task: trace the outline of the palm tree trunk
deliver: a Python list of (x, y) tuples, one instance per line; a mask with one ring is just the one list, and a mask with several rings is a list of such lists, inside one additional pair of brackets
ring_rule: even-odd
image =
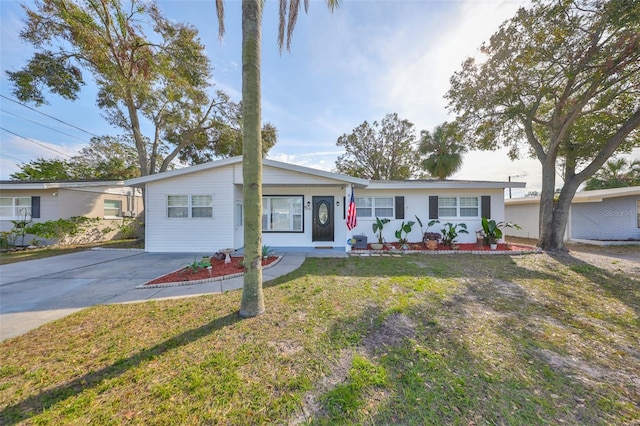
[(259, 315), (265, 311), (262, 284), (262, 267), (261, 263), (262, 237), (262, 162), (261, 115), (260, 61), (262, 4), (262, 0), (242, 0), (242, 90), (243, 112), (243, 183), (244, 221), (244, 251), (246, 271), (244, 281), (240, 312), (240, 317), (251, 317)]

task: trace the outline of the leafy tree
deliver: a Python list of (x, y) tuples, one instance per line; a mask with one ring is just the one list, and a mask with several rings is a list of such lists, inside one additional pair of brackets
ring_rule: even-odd
[(592, 178), (588, 180), (586, 185), (585, 190), (595, 190), (613, 188), (636, 186), (640, 186), (640, 161), (628, 161), (622, 158), (608, 160), (605, 164)]
[(412, 123), (407, 120), (400, 119), (396, 113), (386, 114), (379, 124), (376, 120), (371, 125), (366, 121), (354, 129), (352, 134), (340, 136), (337, 141), (337, 146), (344, 147), (346, 152), (338, 157), (336, 163), (336, 171), (348, 175), (366, 179), (403, 180), (415, 176), (419, 169), (419, 159), (415, 151), (416, 139)]
[(45, 159), (40, 157), (27, 163), (24, 163), (19, 166), (21, 170), (10, 175), (10, 179), (23, 181), (52, 180), (71, 180), (84, 179), (84, 173), (88, 172), (84, 170), (79, 171), (74, 169), (74, 164), (67, 160), (59, 159)]
[(113, 137), (106, 136), (92, 138), (89, 145), (81, 149), (78, 155), (74, 156), (73, 160), (78, 163), (83, 165), (94, 172), (93, 178), (109, 180), (124, 180), (140, 176), (140, 171), (137, 160), (137, 153), (133, 142), (131, 138), (121, 137)]
[(463, 154), (467, 151), (467, 147), (462, 144), (455, 124), (445, 123), (435, 127), (434, 132), (422, 131), (418, 150), (424, 157), (421, 162), (422, 168), (431, 174), (431, 175), (440, 179), (445, 179), (459, 170), (462, 165), (462, 160)]
[(20, 166), (21, 171), (10, 175), (11, 179), (18, 180), (124, 180), (139, 176), (140, 172), (137, 162), (137, 153), (132, 143), (124, 138), (101, 137), (92, 139), (89, 145), (81, 149), (78, 155), (72, 157), (68, 160), (39, 158)]
[[(225, 127), (235, 123), (228, 121), (236, 107), (220, 90), (213, 97), (210, 93), (211, 67), (195, 28), (185, 24), (171, 22), (163, 17), (155, 3), (141, 0), (125, 0), (125, 5), (119, 0), (38, 0), (33, 8), (23, 6), (27, 13), (26, 28), (19, 34), (24, 41), (33, 45), (38, 50), (22, 70), (7, 73), (15, 87), (14, 94), (21, 100), (41, 104), (45, 102), (44, 88), (67, 99), (75, 100), (84, 82), (83, 71), (88, 71), (98, 88), (97, 103), (110, 123), (124, 130), (134, 143), (141, 176), (167, 170), (174, 160), (185, 148), (195, 146), (214, 151), (219, 136), (226, 131)], [(142, 124), (145, 120), (150, 122), (154, 129), (153, 137), (145, 137), (142, 131)]]
[[(244, 250), (247, 269), (244, 278), (240, 315), (244, 317), (252, 317), (265, 312), (262, 288), (262, 271), (261, 266), (262, 244), (262, 155), (260, 74), (261, 62), (260, 55), (263, 0), (242, 0), (242, 60), (243, 174), (244, 232)], [(282, 51), (286, 33), (287, 49), (289, 49), (291, 37), (297, 20), (299, 5), (299, 0), (280, 0), (279, 30), (278, 41), (280, 51)], [(215, 0), (219, 25), (219, 34), (221, 38), (224, 34), (224, 0)], [(338, 4), (338, 0), (326, 0), (332, 10)], [(305, 11), (309, 2), (305, 0)]]
[[(616, 152), (626, 152), (639, 145), (640, 105), (640, 2), (636, 0), (584, 0), (550, 1), (534, 0), (530, 9), (521, 8), (513, 18), (505, 22), (481, 50), (485, 57), (480, 63), (469, 57), (451, 79), (451, 87), (447, 94), (450, 108), (459, 114), (458, 120), (472, 146), (483, 149), (494, 149), (500, 144), (510, 147), (510, 155), (515, 158), (528, 144), (528, 153), (536, 157), (542, 165), (542, 186), (540, 206), (540, 248), (552, 251), (566, 251), (563, 239), (571, 201), (579, 185), (590, 177)], [(558, 199), (554, 200), (557, 164), (564, 162), (563, 183)]]

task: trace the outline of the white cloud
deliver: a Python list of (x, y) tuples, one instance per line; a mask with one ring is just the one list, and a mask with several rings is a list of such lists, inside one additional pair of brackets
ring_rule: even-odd
[(0, 173), (0, 179), (5, 180), (9, 179), (10, 175), (21, 170), (19, 165), (23, 163), (27, 163), (38, 158), (51, 159), (55, 158), (66, 159), (77, 154), (86, 145), (82, 143), (72, 144), (55, 144), (33, 139), (31, 141), (15, 136), (10, 136), (2, 139), (2, 148), (0, 151), (0, 164), (2, 165)]

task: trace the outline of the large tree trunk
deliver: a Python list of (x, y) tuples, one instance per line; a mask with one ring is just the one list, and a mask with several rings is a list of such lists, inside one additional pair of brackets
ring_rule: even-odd
[(242, 90), (243, 112), (243, 189), (244, 215), (244, 251), (246, 271), (244, 281), (240, 312), (240, 317), (252, 317), (265, 312), (262, 285), (262, 267), (261, 263), (262, 247), (262, 162), (261, 119), (260, 60), (262, 4), (262, 0), (242, 0)]

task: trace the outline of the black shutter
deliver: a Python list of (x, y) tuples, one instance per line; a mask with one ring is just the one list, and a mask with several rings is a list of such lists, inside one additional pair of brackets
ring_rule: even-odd
[(429, 196), (429, 219), (438, 219), (438, 196)]
[(404, 211), (404, 196), (396, 196), (395, 199), (395, 218), (398, 219), (404, 219), (405, 216)]
[(486, 219), (491, 219), (491, 196), (481, 196), (481, 217), (488, 218)]
[(40, 218), (40, 197), (38, 196), (34, 196), (32, 197), (31, 198), (31, 217), (34, 218)]
[(343, 204), (342, 202), (343, 210), (343, 219), (347, 220), (346, 219), (346, 197), (343, 197)]

